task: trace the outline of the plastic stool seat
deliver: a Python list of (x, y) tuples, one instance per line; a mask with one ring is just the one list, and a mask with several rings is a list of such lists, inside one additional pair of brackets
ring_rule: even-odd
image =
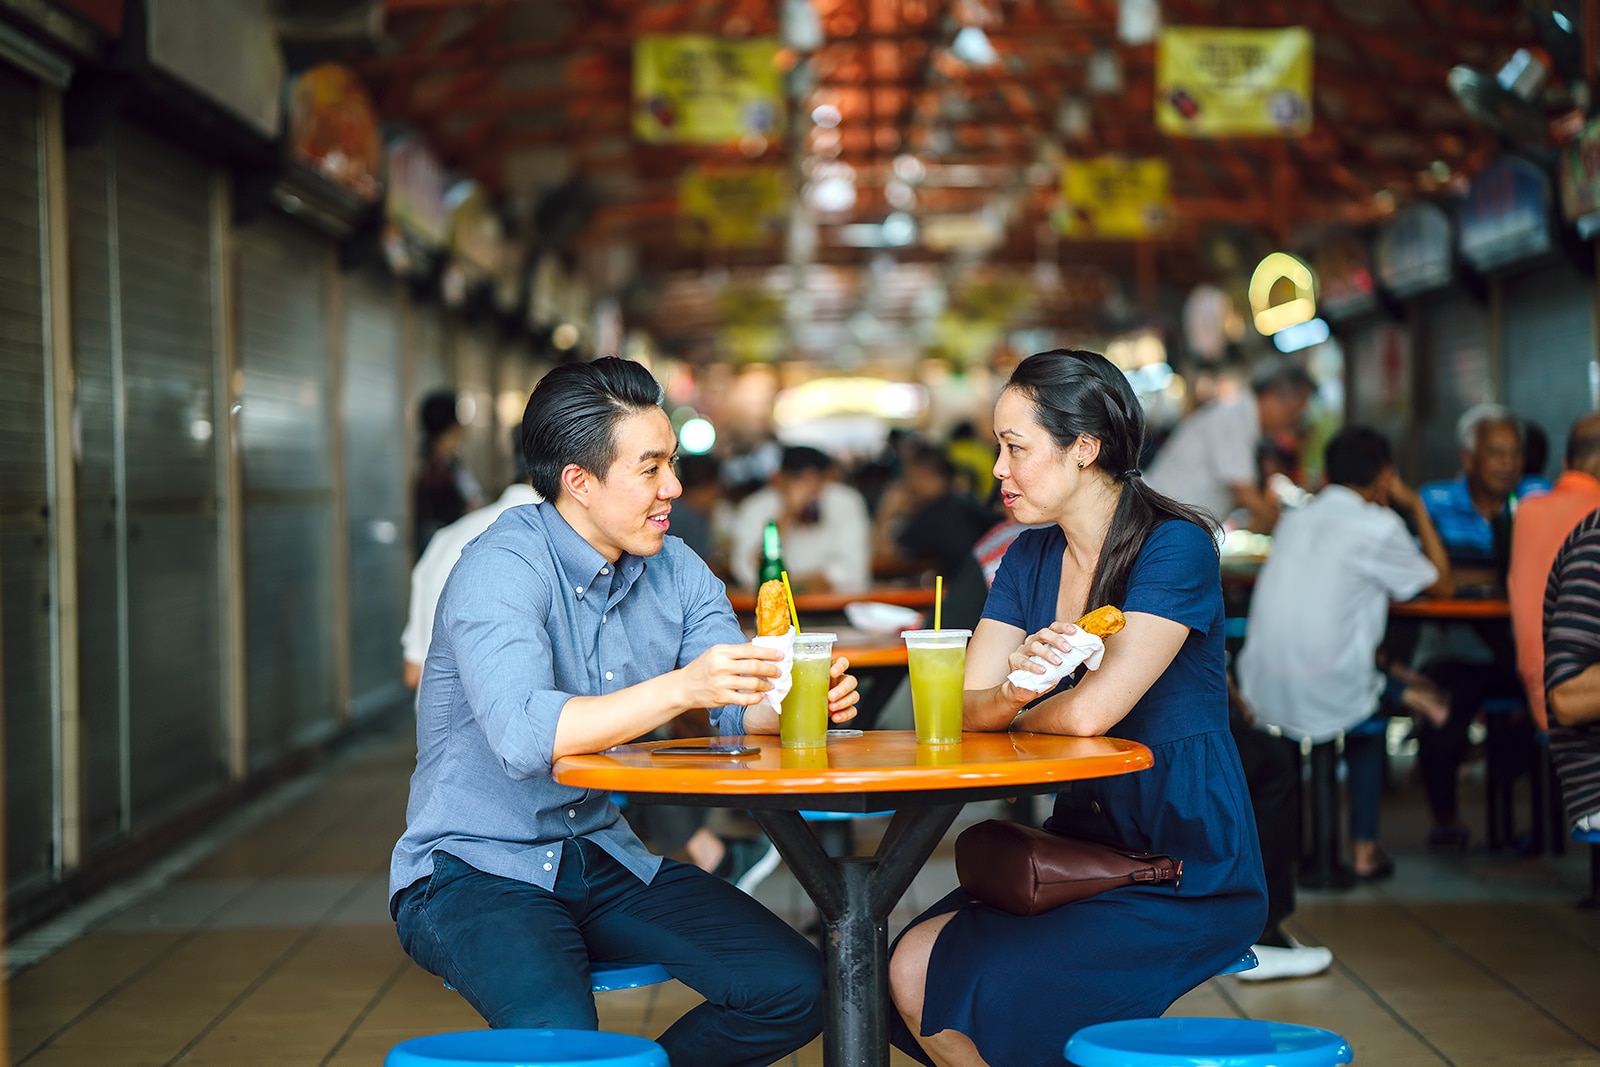
[(664, 967), (658, 964), (634, 964), (591, 962), (591, 990), (596, 993), (635, 988), (671, 981), (671, 976)]
[(1586, 830), (1574, 828), (1571, 832), (1571, 836), (1575, 841), (1596, 844), (1600, 844), (1600, 830)]
[(1333, 1067), (1353, 1061), (1350, 1045), (1339, 1035), (1327, 1030), (1283, 1022), (1221, 1018), (1158, 1018), (1119, 1021), (1093, 1025), (1076, 1032), (1065, 1045), (1066, 1059), (1077, 1067)]
[(592, 1031), (540, 1029), (503, 1029), (458, 1032), (425, 1036), (404, 1041), (388, 1052), (383, 1067), (668, 1067), (668, 1057), (657, 1043), (639, 1036)]
[(1252, 949), (1247, 949), (1245, 953), (1238, 959), (1217, 972), (1217, 976), (1229, 975), (1251, 970), (1259, 966), (1259, 960)]
[(869, 812), (854, 812), (811, 810), (803, 810), (799, 813), (805, 822), (841, 822), (874, 817), (891, 816), (896, 813), (892, 810), (888, 810)]

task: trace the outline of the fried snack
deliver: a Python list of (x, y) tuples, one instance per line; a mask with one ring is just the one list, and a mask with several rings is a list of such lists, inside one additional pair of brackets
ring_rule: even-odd
[(1122, 612), (1112, 605), (1105, 605), (1091, 611), (1078, 620), (1076, 624), (1078, 628), (1103, 639), (1119, 632), (1124, 628), (1125, 618)]
[(757, 636), (780, 636), (788, 633), (792, 626), (784, 583), (779, 580), (769, 580), (761, 585), (758, 591), (756, 614)]

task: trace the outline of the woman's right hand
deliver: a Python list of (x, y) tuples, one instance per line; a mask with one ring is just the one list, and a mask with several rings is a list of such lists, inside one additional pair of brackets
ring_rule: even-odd
[[(1068, 622), (1055, 622), (1048, 627), (1028, 636), (1008, 658), (1008, 671), (1022, 670), (1036, 674), (1046, 674), (1046, 664), (1056, 665), (1062, 662), (1062, 654), (1071, 650), (1063, 635), (1076, 632), (1076, 625)], [(1039, 696), (1039, 692), (1016, 686), (1007, 679), (1000, 687), (1001, 696), (1020, 707)]]
[(752, 644), (714, 645), (681, 670), (682, 704), (688, 708), (714, 708), (729, 705), (749, 706), (758, 703), (781, 673), (780, 663), (783, 654), (780, 650)]

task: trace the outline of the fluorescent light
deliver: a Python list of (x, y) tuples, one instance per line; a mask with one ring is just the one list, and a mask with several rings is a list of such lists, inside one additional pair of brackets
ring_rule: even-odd
[(708, 453), (716, 442), (716, 432), (712, 423), (703, 417), (696, 417), (685, 422), (679, 432), (680, 445), (684, 452), (697, 455)]
[(1328, 341), (1330, 330), (1328, 323), (1320, 318), (1313, 318), (1308, 321), (1286, 328), (1273, 335), (1274, 346), (1281, 352), (1287, 354)]
[(956, 57), (969, 65), (978, 66), (988, 66), (998, 61), (998, 55), (983, 30), (976, 26), (965, 26), (957, 33), (950, 50)]

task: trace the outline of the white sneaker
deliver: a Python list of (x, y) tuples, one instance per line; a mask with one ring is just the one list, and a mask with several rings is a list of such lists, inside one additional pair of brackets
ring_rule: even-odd
[(1313, 976), (1326, 971), (1331, 965), (1333, 959), (1331, 951), (1325, 947), (1305, 946), (1289, 938), (1292, 947), (1286, 948), (1255, 944), (1252, 949), (1258, 960), (1258, 967), (1238, 973), (1232, 976), (1242, 981), (1258, 981)]
[(781, 858), (775, 846), (767, 842), (766, 849), (749, 868), (737, 876), (734, 880), (735, 887), (752, 896), (756, 887), (770, 875), (779, 865)]

